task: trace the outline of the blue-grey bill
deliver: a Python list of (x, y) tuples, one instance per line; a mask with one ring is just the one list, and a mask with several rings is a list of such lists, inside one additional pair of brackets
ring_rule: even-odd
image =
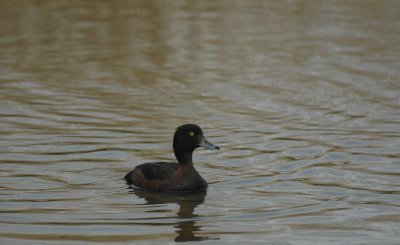
[(208, 141), (203, 137), (202, 137), (199, 144), (200, 146), (206, 148), (206, 149), (215, 150), (219, 150), (220, 148), (219, 146), (215, 145)]

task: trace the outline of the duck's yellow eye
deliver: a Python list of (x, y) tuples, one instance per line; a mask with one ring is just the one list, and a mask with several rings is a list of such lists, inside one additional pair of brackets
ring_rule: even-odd
[(192, 131), (190, 131), (189, 134), (190, 136), (194, 136), (196, 134)]

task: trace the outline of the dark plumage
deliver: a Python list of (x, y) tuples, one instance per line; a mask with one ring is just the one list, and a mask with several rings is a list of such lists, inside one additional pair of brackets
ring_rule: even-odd
[(163, 162), (159, 162), (147, 163), (136, 166), (135, 169), (128, 173), (125, 177), (128, 185), (132, 185), (138, 188), (154, 191), (167, 192), (186, 192), (203, 191), (207, 189), (208, 184), (199, 174), (193, 166), (192, 155), (193, 151), (200, 146), (209, 149), (219, 149), (219, 147), (211, 143), (206, 140), (200, 127), (194, 124), (186, 124), (177, 128), (174, 135), (173, 144), (174, 153), (179, 163)]

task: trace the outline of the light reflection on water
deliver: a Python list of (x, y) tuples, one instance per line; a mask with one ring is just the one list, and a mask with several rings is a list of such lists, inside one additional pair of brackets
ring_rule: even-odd
[[(0, 2), (0, 55), (2, 62), (0, 69), (0, 190), (0, 243), (12, 244), (54, 242), (58, 244), (82, 244), (96, 242), (119, 243), (141, 243), (195, 241), (211, 244), (234, 243), (300, 244), (319, 243), (329, 244), (396, 243), (398, 239), (400, 191), (399, 178), (400, 140), (399, 26), (398, 1), (291, 2), (233, 1), (228, 5), (217, 2), (98, 2), (43, 1), (39, 2)], [(188, 122), (200, 124), (209, 140), (223, 147), (220, 152), (196, 151), (194, 158), (198, 170), (211, 185), (206, 195), (173, 196), (131, 192), (121, 178), (137, 164), (149, 161), (173, 160), (171, 141), (174, 128)]]

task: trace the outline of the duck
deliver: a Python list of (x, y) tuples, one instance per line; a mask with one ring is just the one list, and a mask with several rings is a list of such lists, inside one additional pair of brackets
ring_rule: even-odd
[(127, 185), (131, 186), (136, 189), (139, 189), (158, 192), (193, 192), (206, 191), (208, 187), (208, 183), (201, 176), (194, 167), (192, 156), (195, 149), (201, 147), (212, 150), (220, 150), (220, 147), (208, 141), (205, 137), (201, 128), (195, 124), (185, 124), (176, 128), (173, 139), (173, 149), (177, 162), (153, 162), (141, 164), (137, 166), (124, 177), (126, 181)]

